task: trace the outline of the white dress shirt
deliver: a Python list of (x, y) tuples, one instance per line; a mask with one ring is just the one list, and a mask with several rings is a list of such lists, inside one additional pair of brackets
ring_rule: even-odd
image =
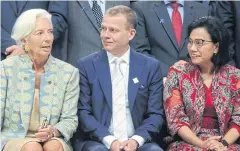
[[(119, 57), (124, 60), (124, 64), (123, 62), (120, 67), (122, 72), (123, 72), (124, 78), (125, 90), (126, 100), (126, 109), (127, 131), (128, 137), (137, 141), (139, 145), (139, 147), (143, 145), (145, 143), (145, 139), (140, 136), (136, 135), (133, 135), (135, 131), (129, 107), (128, 94), (128, 87), (129, 73), (129, 69), (130, 51), (130, 46), (128, 50), (123, 56)], [(112, 142), (116, 140), (117, 139), (113, 136), (113, 117), (112, 117), (110, 126), (109, 127), (109, 131), (112, 135), (111, 135), (104, 137), (102, 141), (105, 146), (109, 149), (110, 149)], [(111, 54), (112, 53), (107, 52), (108, 60), (110, 68), (110, 72), (113, 72), (114, 66), (114, 60), (118, 58), (118, 57)]]

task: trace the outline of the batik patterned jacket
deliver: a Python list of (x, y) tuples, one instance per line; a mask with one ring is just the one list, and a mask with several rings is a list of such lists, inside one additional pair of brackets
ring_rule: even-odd
[[(35, 73), (32, 69), (32, 62), (28, 56), (29, 55), (21, 55), (8, 58), (0, 62), (0, 79), (1, 83), (0, 87), (1, 115), (1, 145), (2, 147), (7, 140), (13, 138), (24, 138), (28, 130), (33, 102), (34, 100), (35, 78)], [(79, 96), (79, 74), (78, 69), (64, 62), (50, 56), (44, 67), (45, 73), (41, 75), (40, 92), (40, 124), (46, 117), (49, 124), (56, 127), (61, 133), (65, 141), (69, 141), (76, 129), (78, 124), (77, 111), (77, 104)]]
[[(182, 65), (176, 66), (172, 66), (169, 71), (168, 77), (165, 84), (164, 95), (164, 105), (168, 126), (171, 135), (174, 136), (183, 125), (189, 126), (192, 131), (196, 134), (198, 134), (201, 128), (202, 123), (201, 123), (203, 115), (205, 104), (205, 90), (203, 82), (200, 71), (198, 67), (190, 63), (187, 63)], [(227, 65), (221, 68), (219, 72), (214, 74), (212, 82), (212, 96), (217, 114), (219, 123), (219, 127), (220, 135), (224, 135), (228, 130), (230, 125), (233, 124), (240, 126), (240, 70), (234, 67)]]

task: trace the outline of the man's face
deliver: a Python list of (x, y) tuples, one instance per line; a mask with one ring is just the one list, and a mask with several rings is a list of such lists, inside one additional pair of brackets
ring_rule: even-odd
[(119, 14), (121, 15), (112, 16), (106, 15), (103, 17), (101, 34), (101, 38), (104, 49), (114, 55), (120, 56), (124, 54), (128, 49), (129, 42), (134, 36), (136, 32), (136, 30), (132, 28), (125, 17), (126, 16)]

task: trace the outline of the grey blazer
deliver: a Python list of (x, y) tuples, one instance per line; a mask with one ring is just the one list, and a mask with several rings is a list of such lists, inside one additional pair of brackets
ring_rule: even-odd
[(187, 26), (194, 20), (202, 16), (208, 16), (208, 8), (204, 5), (200, 3), (196, 2), (184, 1), (184, 12), (183, 29), (181, 41), (181, 48), (178, 47), (177, 43), (170, 18), (166, 7), (164, 1), (141, 1), (132, 3), (132, 7), (136, 12), (138, 16), (138, 21), (137, 32), (135, 38), (131, 42), (131, 46), (136, 50), (142, 53), (145, 53), (153, 56), (167, 65), (170, 66), (179, 60), (188, 60), (187, 53), (187, 41), (185, 40), (187, 36)]
[[(65, 52), (63, 59), (63, 60), (68, 62), (75, 66), (78, 59), (93, 53), (102, 49), (102, 46), (100, 38), (100, 30), (98, 26), (95, 18), (93, 14), (90, 6), (88, 1), (69, 1), (68, 10), (68, 15), (69, 13), (68, 19), (69, 23), (68, 34), (68, 48)], [(131, 2), (127, 1), (107, 1), (106, 4), (106, 10), (111, 7), (118, 5), (125, 5), (129, 6)]]

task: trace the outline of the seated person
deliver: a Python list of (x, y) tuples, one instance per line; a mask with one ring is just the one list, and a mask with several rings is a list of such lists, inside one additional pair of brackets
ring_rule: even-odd
[(118, 151), (122, 150), (129, 151), (163, 151), (155, 142), (154, 136), (160, 131), (163, 121), (162, 90), (163, 90), (162, 77), (160, 63), (155, 59), (139, 53), (129, 47), (129, 42), (134, 36), (136, 32), (136, 15), (133, 10), (126, 6), (119, 5), (109, 9), (104, 16), (102, 23), (101, 38), (104, 50), (93, 54), (79, 60), (77, 64), (80, 72), (80, 99), (78, 107), (79, 124), (84, 132), (85, 140), (78, 145), (84, 151)]
[(76, 129), (78, 124), (77, 111), (77, 104), (79, 96), (79, 74), (77, 69), (70, 65), (51, 56), (51, 52), (53, 40), (53, 28), (51, 20), (51, 15), (46, 11), (42, 9), (31, 9), (21, 14), (15, 24), (12, 33), (12, 38), (15, 39), (19, 46), (25, 49), (26, 53), (21, 55), (11, 56), (0, 62), (0, 75), (1, 83), (0, 87), (1, 93), (0, 97), (1, 101), (1, 146), (3, 147), (3, 151), (29, 151), (34, 148), (37, 151), (47, 151), (51, 150), (64, 151), (70, 151), (71, 147), (69, 141)]
[(217, 18), (209, 17), (202, 17), (190, 24), (188, 28), (188, 51), (191, 61), (174, 65), (170, 68), (164, 89), (164, 105), (169, 131), (173, 138), (173, 141), (168, 148), (169, 151), (189, 150), (194, 151), (206, 150), (221, 151), (227, 150), (232, 151), (240, 151), (240, 145), (236, 143), (240, 135), (240, 70), (227, 64), (230, 58), (228, 53), (229, 43), (229, 35), (226, 29)]

